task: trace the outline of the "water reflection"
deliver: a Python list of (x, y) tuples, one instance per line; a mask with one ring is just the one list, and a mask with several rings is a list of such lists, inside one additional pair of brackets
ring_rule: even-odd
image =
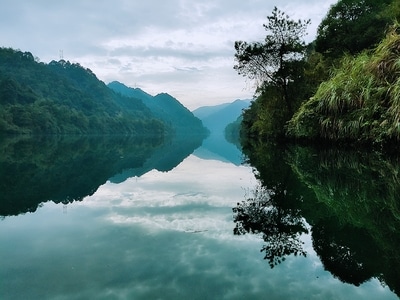
[(61, 136), (55, 137), (42, 136), (31, 138), (27, 137), (1, 138), (0, 143), (0, 216), (16, 215), (27, 212), (35, 212), (41, 203), (51, 200), (56, 203), (69, 203), (75, 201), (80, 201), (85, 197), (94, 193), (99, 187), (112, 177), (117, 182), (121, 182), (132, 176), (140, 176), (153, 169), (167, 171), (172, 169), (201, 145), (202, 137), (194, 137), (190, 141), (186, 136), (183, 144), (178, 137), (167, 141), (147, 136), (139, 137), (120, 136), (82, 137)]
[(294, 254), (306, 255), (300, 240), (301, 234), (307, 232), (307, 223), (310, 227), (313, 247), (325, 268), (342, 281), (357, 286), (375, 277), (384, 285), (388, 285), (393, 292), (400, 296), (400, 257), (398, 250), (400, 243), (400, 174), (400, 159), (373, 152), (359, 152), (330, 149), (317, 149), (306, 147), (293, 147), (282, 149), (275, 145), (262, 145), (247, 151), (250, 163), (255, 167), (262, 187), (255, 190), (254, 196), (234, 207), (236, 227), (233, 232), (237, 234), (250, 233), (262, 233), (265, 243), (262, 250), (271, 267), (284, 260), (287, 255)]
[(228, 162), (232, 163), (237, 166), (241, 165), (243, 162), (243, 155), (241, 151), (238, 146), (232, 143), (228, 142), (222, 134), (211, 133), (203, 142), (201, 147), (195, 150), (194, 154), (199, 157), (203, 159), (220, 160), (218, 161)]
[[(368, 230), (340, 222), (325, 203), (318, 200), (312, 186), (314, 175), (300, 180), (305, 171), (314, 169), (314, 165), (306, 165), (308, 154), (297, 149), (283, 149), (273, 148), (275, 152), (261, 150), (259, 179), (263, 184), (251, 201), (258, 205), (254, 219), (244, 219), (253, 212), (242, 203), (244, 192), (257, 184), (250, 168), (213, 160), (204, 160), (190, 154), (201, 141), (165, 141), (139, 140), (126, 137), (110, 140), (90, 138), (48, 141), (39, 139), (35, 143), (13, 140), (2, 144), (1, 167), (7, 167), (12, 180), (2, 173), (1, 180), (15, 183), (18, 189), (6, 188), (10, 200), (14, 194), (23, 206), (1, 206), (5, 213), (27, 211), (27, 203), (36, 208), (39, 202), (50, 200), (34, 213), (2, 218), (0, 224), (0, 256), (5, 258), (0, 269), (0, 299), (263, 299), (267, 297), (275, 299), (393, 299), (395, 295), (374, 280), (358, 288), (335, 279), (323, 267), (321, 261), (336, 276), (348, 280), (342, 273), (359, 275), (376, 277), (394, 289), (397, 269), (381, 269), (386, 258), (365, 261), (382, 245), (373, 245)], [(232, 206), (238, 201), (243, 209), (236, 223), (243, 222), (236, 235), (232, 234)], [(261, 247), (274, 268), (267, 268), (258, 252)], [(245, 232), (256, 232), (266, 236), (265, 241), (256, 236)], [(64, 206), (53, 202), (72, 201), (73, 197), (78, 200)], [(31, 195), (37, 202), (28, 202)], [(312, 248), (314, 242), (319, 258)], [(373, 246), (363, 246), (365, 240)], [(356, 263), (359, 269), (350, 269)], [(294, 254), (307, 257), (296, 258)], [(168, 171), (175, 164), (179, 165)]]
[(287, 194), (282, 184), (268, 189), (260, 187), (254, 191), (254, 196), (243, 202), (238, 204), (233, 210), (235, 215), (234, 219), (236, 226), (233, 234), (240, 235), (247, 233), (262, 233), (265, 244), (261, 250), (265, 255), (264, 259), (268, 260), (269, 265), (272, 268), (286, 259), (287, 256), (292, 254), (306, 256), (306, 251), (303, 250), (303, 243), (300, 239), (301, 234), (308, 233), (307, 225), (301, 215), (301, 210), (286, 205), (289, 201), (286, 200)]

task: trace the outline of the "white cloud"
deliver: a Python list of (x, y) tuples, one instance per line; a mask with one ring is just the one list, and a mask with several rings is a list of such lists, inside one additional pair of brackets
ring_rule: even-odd
[(309, 40), (315, 35), (316, 27), (334, 1), (300, 1), (288, 0), (275, 3), (261, 0), (240, 1), (236, 0), (203, 1), (183, 0), (159, 1), (155, 0), (139, 1), (120, 0), (116, 1), (83, 1), (73, 0), (66, 2), (41, 0), (29, 2), (22, 0), (4, 0), (0, 12), (0, 39), (5, 47), (12, 47), (31, 52), (45, 62), (58, 58), (59, 50), (63, 50), (65, 59), (80, 63), (95, 72), (102, 81), (119, 80), (129, 85), (137, 85), (153, 95), (162, 92), (169, 92), (189, 108), (229, 101), (239, 98), (251, 98), (254, 90), (246, 86), (246, 81), (233, 70), (234, 60), (233, 44), (235, 40), (257, 41), (263, 39), (264, 31), (262, 25), (275, 4), (294, 18), (312, 19)]

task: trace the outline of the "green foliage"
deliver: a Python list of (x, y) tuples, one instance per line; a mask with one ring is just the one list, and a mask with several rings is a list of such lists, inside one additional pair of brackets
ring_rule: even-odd
[(267, 87), (275, 87), (279, 93), (282, 102), (281, 107), (286, 106), (286, 108), (291, 114), (293, 111), (293, 99), (291, 99), (289, 88), (290, 82), (295, 81), (302, 72), (302, 62), (306, 48), (305, 43), (302, 39), (306, 33), (306, 29), (311, 20), (300, 20), (296, 21), (289, 18), (290, 17), (275, 7), (272, 12), (271, 16), (267, 17), (267, 23), (263, 25), (267, 33), (264, 43), (259, 42), (253, 43), (249, 43), (242, 41), (235, 41), (235, 59), (238, 63), (233, 67), (239, 74), (250, 78), (256, 80), (258, 87), (261, 91)]
[[(301, 39), (303, 31), (297, 29), (305, 28), (306, 22), (292, 22), (290, 26), (281, 26), (289, 22), (289, 18), (275, 8), (265, 27), (269, 33), (264, 43), (248, 43), (239, 41), (235, 43), (236, 53), (235, 58), (238, 63), (233, 67), (242, 75), (257, 80), (259, 96), (251, 107), (244, 113), (242, 125), (242, 140), (256, 139), (293, 137), (300, 138), (366, 142), (381, 143), (400, 140), (400, 120), (396, 100), (400, 89), (396, 82), (398, 75), (395, 46), (389, 46), (391, 54), (385, 53), (384, 45), (390, 43), (388, 38), (372, 53), (361, 51), (373, 48), (381, 41), (394, 19), (400, 18), (400, 7), (398, 1), (388, 0), (339, 0), (330, 10), (319, 26), (316, 40), (305, 49)], [(290, 43), (283, 43), (281, 48), (270, 47), (280, 44), (280, 32), (287, 33), (288, 28), (293, 29), (294, 44), (300, 47), (284, 47)], [(282, 56), (284, 64), (279, 65), (277, 57), (288, 49), (300, 49), (304, 52), (292, 52)], [(380, 76), (375, 70), (384, 69)], [(357, 53), (357, 58), (352, 60)], [(349, 54), (343, 58), (345, 53)]]
[(252, 135), (262, 139), (271, 138), (276, 138), (282, 135), (285, 122), (288, 118), (288, 110), (281, 106), (279, 96), (273, 94), (273, 89), (270, 93), (265, 92), (255, 100), (248, 110), (244, 112), (244, 117), (243, 129), (246, 130), (245, 124), (249, 124), (250, 128), (247, 129), (251, 136)]
[(7, 48), (0, 48), (0, 133), (14, 134), (18, 133), (31, 134), (111, 134), (119, 133), (164, 135), (166, 128), (162, 121), (155, 118), (150, 111), (140, 100), (124, 97), (113, 92), (90, 71), (77, 64), (72, 64), (63, 60), (57, 62), (53, 61), (49, 64), (38, 63), (30, 52), (23, 52)]
[(383, 143), (393, 141), (398, 142), (400, 138), (400, 76), (400, 61), (399, 57), (400, 49), (400, 36), (397, 31), (396, 25), (373, 52), (363, 52), (355, 58), (351, 57), (345, 57), (340, 68), (336, 69), (329, 80), (321, 84), (316, 94), (297, 111), (288, 125), (288, 134), (298, 138), (321, 138), (334, 141), (347, 140), (352, 142)]
[(301, 20), (295, 21), (275, 7), (271, 15), (267, 17), (268, 21), (264, 26), (267, 32), (264, 43), (249, 43), (238, 40), (235, 44), (236, 53), (234, 59), (238, 62), (234, 67), (240, 75), (246, 76), (257, 81), (259, 96), (244, 113), (241, 131), (241, 136), (244, 143), (250, 139), (283, 138), (286, 123), (297, 109), (302, 101), (310, 96), (310, 82), (306, 75), (307, 66), (309, 65), (306, 61), (306, 52), (307, 48), (303, 39), (306, 33), (306, 29), (310, 22)]
[[(331, 73), (330, 69), (332, 65), (332, 60), (324, 56), (320, 53), (315, 51), (315, 43), (311, 43), (308, 47), (309, 47), (306, 59), (306, 63), (304, 66), (304, 83), (303, 88), (306, 92), (301, 93), (305, 96), (315, 93), (319, 85), (324, 81), (328, 79)], [(301, 100), (307, 99), (306, 97)]]
[(316, 40), (316, 51), (323, 53), (325, 57), (339, 58), (346, 53), (353, 55), (360, 53), (363, 49), (369, 49), (377, 44), (382, 39), (389, 24), (392, 24), (395, 16), (387, 13), (387, 8), (389, 4), (396, 2), (392, 0), (340, 0), (330, 8), (329, 12), (319, 25)]

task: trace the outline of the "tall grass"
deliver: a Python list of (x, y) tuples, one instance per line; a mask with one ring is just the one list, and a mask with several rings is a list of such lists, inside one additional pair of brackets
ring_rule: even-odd
[(297, 137), (322, 138), (332, 140), (346, 140), (377, 143), (388, 141), (400, 141), (400, 44), (399, 25), (395, 24), (382, 42), (372, 51), (366, 51), (355, 57), (347, 56), (343, 58), (341, 66), (333, 71), (331, 78), (320, 85), (316, 93), (310, 100), (305, 102), (296, 113), (288, 125), (288, 134)]

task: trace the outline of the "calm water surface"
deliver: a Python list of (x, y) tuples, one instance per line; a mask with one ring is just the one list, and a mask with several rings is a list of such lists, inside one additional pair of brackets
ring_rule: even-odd
[(262, 230), (244, 234), (234, 234), (235, 225), (233, 208), (245, 203), (261, 187), (251, 166), (238, 164), (240, 153), (233, 145), (227, 157), (200, 146), (202, 142), (183, 140), (166, 142), (125, 138), (122, 142), (92, 139), (67, 141), (40, 140), (35, 142), (20, 140), (2, 141), (1, 176), (2, 184), (0, 232), (0, 299), (399, 299), (392, 290), (373, 276), (358, 286), (344, 282), (327, 270), (314, 250), (311, 233), (311, 225), (301, 218), (306, 230), (294, 235), (307, 255), (282, 254), (282, 261), (271, 268), (268, 259), (264, 259), (268, 242)]

